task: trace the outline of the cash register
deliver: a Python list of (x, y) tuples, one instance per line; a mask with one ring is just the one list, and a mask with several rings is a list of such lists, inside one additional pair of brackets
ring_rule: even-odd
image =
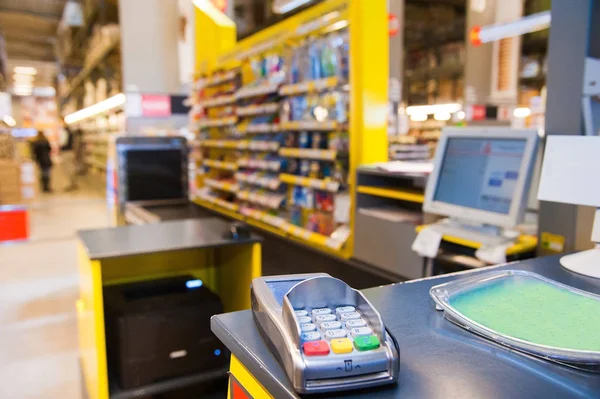
[(358, 389), (397, 382), (399, 370), (399, 349), (395, 339), (386, 328), (380, 314), (361, 292), (353, 289), (343, 282), (324, 273), (278, 276), (260, 277), (253, 280), (251, 291), (252, 308), (255, 321), (266, 343), (282, 365), (295, 390), (299, 393), (317, 393)]

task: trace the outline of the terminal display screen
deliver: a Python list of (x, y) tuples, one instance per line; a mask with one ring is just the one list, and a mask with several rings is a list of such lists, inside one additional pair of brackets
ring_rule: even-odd
[(270, 281), (265, 282), (280, 305), (283, 305), (283, 298), (288, 291), (297, 284), (303, 281), (305, 281), (302, 279), (298, 280), (292, 280)]
[(436, 190), (434, 196), (434, 200), (454, 205), (505, 214), (509, 214), (516, 187), (527, 143), (526, 139), (492, 139), (470, 138), (450, 138), (447, 143)]
[(183, 158), (181, 149), (145, 149), (141, 150), (132, 150), (125, 152), (126, 164), (125, 176), (127, 184), (127, 200), (132, 201), (178, 199), (186, 197), (185, 187), (186, 183), (183, 177)]

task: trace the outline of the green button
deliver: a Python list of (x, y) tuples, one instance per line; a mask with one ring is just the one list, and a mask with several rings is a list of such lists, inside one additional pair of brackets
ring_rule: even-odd
[(354, 346), (360, 351), (364, 351), (373, 350), (379, 348), (380, 342), (377, 336), (370, 335), (372, 336), (362, 336), (354, 338)]

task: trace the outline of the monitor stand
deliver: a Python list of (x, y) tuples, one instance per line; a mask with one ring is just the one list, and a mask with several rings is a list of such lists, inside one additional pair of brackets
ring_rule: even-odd
[(600, 279), (600, 248), (597, 248), (580, 252), (564, 256), (560, 259), (560, 264), (566, 269), (579, 274), (586, 276)]
[(503, 245), (513, 241), (520, 236), (518, 231), (505, 230), (501, 227), (484, 224), (457, 218), (446, 218), (431, 226), (440, 233), (480, 243), (486, 246), (494, 246)]

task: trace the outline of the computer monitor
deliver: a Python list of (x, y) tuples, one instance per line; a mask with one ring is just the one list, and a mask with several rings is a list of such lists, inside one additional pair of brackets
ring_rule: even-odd
[(513, 228), (522, 220), (527, 200), (527, 195), (538, 143), (538, 135), (536, 130), (515, 130), (507, 128), (489, 127), (475, 128), (445, 128), (439, 140), (434, 160), (434, 167), (428, 181), (423, 208), (425, 212), (451, 217), (467, 222), (478, 223), (507, 228)]

